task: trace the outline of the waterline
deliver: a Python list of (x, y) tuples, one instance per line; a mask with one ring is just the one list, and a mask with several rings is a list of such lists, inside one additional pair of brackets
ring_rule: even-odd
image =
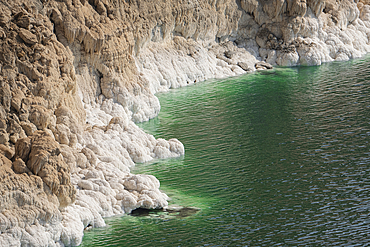
[(250, 246), (299, 245), (365, 245), (370, 231), (369, 219), (370, 153), (368, 142), (370, 133), (370, 58), (361, 59), (340, 63), (331, 63), (316, 67), (281, 68), (224, 80), (204, 82), (158, 95), (163, 108), (158, 117), (140, 126), (157, 138), (178, 138), (186, 148), (185, 157), (179, 159), (161, 160), (153, 164), (139, 164), (133, 172), (155, 175), (161, 182), (161, 187), (172, 199), (171, 204), (200, 208), (198, 212), (186, 218), (167, 217), (156, 214), (144, 217), (125, 216), (108, 220), (108, 227), (87, 232), (82, 246)]

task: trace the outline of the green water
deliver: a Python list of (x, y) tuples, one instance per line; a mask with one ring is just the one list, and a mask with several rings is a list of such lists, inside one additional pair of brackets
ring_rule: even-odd
[(107, 219), (107, 227), (86, 232), (82, 246), (299, 246), (362, 246), (370, 244), (370, 144), (370, 57), (362, 59), (339, 63), (331, 63), (316, 67), (277, 68), (273, 70), (222, 80), (204, 82), (158, 95), (162, 108), (158, 117), (140, 126), (158, 138), (178, 138), (185, 145), (186, 153), (182, 158), (156, 161), (151, 164), (138, 164), (133, 173), (154, 174), (161, 182), (161, 187), (172, 199), (169, 204), (200, 208), (198, 212), (187, 217), (157, 213), (142, 217), (126, 216)]

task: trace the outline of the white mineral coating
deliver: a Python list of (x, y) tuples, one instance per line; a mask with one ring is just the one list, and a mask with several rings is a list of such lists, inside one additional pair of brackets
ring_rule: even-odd
[[(237, 66), (238, 61), (245, 61), (254, 71), (254, 64), (258, 61), (250, 52), (243, 48), (239, 48), (230, 42), (226, 43), (221, 46), (214, 42), (206, 47), (192, 39), (188, 40), (182, 37), (174, 37), (173, 40), (162, 43), (150, 43), (149, 48), (141, 52), (136, 61), (137, 66), (141, 76), (144, 81), (148, 81), (152, 93), (167, 91), (171, 88), (176, 88), (192, 84), (212, 78), (220, 78), (239, 75), (246, 72)], [(234, 57), (228, 58), (224, 56), (225, 52), (231, 50), (236, 53)]]

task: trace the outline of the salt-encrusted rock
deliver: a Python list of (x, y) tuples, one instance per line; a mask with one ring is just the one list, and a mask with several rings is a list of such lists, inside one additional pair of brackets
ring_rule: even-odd
[(269, 68), (273, 65), (289, 66), (300, 65), (318, 65), (324, 62), (345, 60), (362, 56), (369, 51), (370, 6), (368, 1), (332, 0), (303, 1), (221, 0), (216, 4), (202, 0), (196, 2), (140, 0), (118, 4), (114, 1), (56, 1), (14, 0), (0, 6), (0, 152), (0, 206), (0, 246), (42, 246), (77, 245), (81, 243), (84, 228), (104, 226), (103, 217), (130, 212), (136, 208), (158, 208), (167, 206), (167, 196), (158, 190), (159, 183), (154, 177), (130, 174), (130, 168), (139, 162), (146, 162), (156, 158), (177, 157), (184, 154), (184, 147), (178, 139), (156, 139), (139, 128), (133, 123), (148, 120), (158, 114), (160, 105), (155, 93), (196, 83), (203, 80), (237, 75), (250, 71)]
[(238, 62), (238, 64), (237, 65), (245, 71), (248, 71), (246, 72), (251, 71), (252, 71), (251, 67), (250, 69), (247, 63), (243, 62)]
[(236, 53), (236, 51), (227, 51), (224, 53), (227, 58), (232, 59)]
[[(12, 170), (12, 166), (19, 172), (27, 171), (22, 160), (17, 159), (14, 163), (0, 154), (0, 191), (2, 195), (0, 199), (0, 204), (2, 207), (2, 212), (0, 212), (0, 226), (2, 234), (0, 234), (0, 242), (1, 246), (10, 246), (19, 245), (20, 242), (27, 243), (34, 246), (43, 245), (53, 245), (56, 243), (45, 233), (56, 234), (61, 230), (58, 224), (58, 220), (61, 216), (52, 194), (48, 194), (47, 189), (45, 192), (41, 178), (33, 175), (28, 175), (27, 173), (17, 174)], [(50, 225), (43, 227), (38, 223), (48, 221)], [(50, 218), (56, 219), (50, 222)]]
[(97, 158), (94, 152), (90, 149), (86, 147), (81, 150), (81, 153), (83, 153), (89, 162), (90, 165), (95, 166), (97, 163)]
[(255, 68), (258, 70), (259, 69), (272, 69), (273, 67), (272, 65), (266, 62), (262, 61), (259, 62), (255, 64)]

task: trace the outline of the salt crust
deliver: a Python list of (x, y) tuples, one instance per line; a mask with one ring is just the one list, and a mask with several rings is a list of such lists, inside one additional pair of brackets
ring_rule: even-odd
[[(273, 65), (285, 66), (308, 65), (320, 65), (325, 62), (342, 61), (361, 57), (370, 51), (369, 37), (370, 33), (370, 5), (361, 5), (361, 12), (356, 8), (351, 8), (344, 14), (337, 26), (330, 23), (328, 14), (322, 13), (317, 17), (309, 7), (304, 17), (300, 19), (298, 23), (289, 24), (285, 27), (271, 27), (271, 35), (274, 29), (281, 28), (284, 42), (293, 44), (293, 49), (274, 49), (266, 44), (267, 39), (260, 41), (257, 36), (258, 45), (254, 40), (244, 41), (237, 45), (233, 42), (239, 38), (229, 36), (230, 42), (226, 42), (221, 45), (211, 41), (205, 42), (178, 37), (160, 42), (150, 42), (136, 59), (136, 65), (143, 79), (148, 82), (152, 93), (167, 91), (171, 88), (181, 87), (211, 78), (219, 78), (239, 75), (246, 72), (236, 65), (240, 61), (247, 62), (251, 71), (255, 70), (254, 64), (260, 60), (265, 61)], [(256, 27), (255, 33), (260, 27), (256, 21), (244, 12), (239, 25)], [(228, 58), (223, 55), (230, 51), (237, 54)], [(264, 17), (261, 23), (268, 22), (268, 18)]]
[[(184, 154), (184, 145), (176, 139), (165, 140), (160, 138), (156, 139), (151, 135), (146, 133), (132, 121), (132, 112), (118, 103), (114, 103), (112, 99), (105, 99), (102, 95), (91, 104), (83, 102), (86, 113), (87, 124), (84, 129), (79, 126), (68, 108), (61, 108), (56, 111), (55, 129), (50, 134), (61, 143), (60, 150), (65, 162), (71, 167), (71, 183), (77, 187), (76, 202), (60, 210), (53, 224), (37, 221), (32, 225), (24, 228), (14, 227), (0, 234), (0, 246), (19, 246), (25, 244), (31, 246), (76, 246), (81, 244), (84, 229), (89, 226), (96, 227), (106, 226), (103, 218), (129, 213), (134, 209), (141, 207), (150, 209), (167, 207), (168, 196), (159, 190), (160, 182), (152, 175), (130, 174), (130, 169), (136, 163), (147, 162), (157, 158), (179, 157)], [(79, 94), (83, 100), (86, 96), (83, 92)], [(9, 219), (5, 219), (0, 221), (5, 222)]]
[[(171, 88), (181, 87), (211, 78), (218, 78), (238, 75), (246, 72), (236, 65), (240, 61), (247, 62), (252, 71), (255, 70), (254, 64), (260, 60), (265, 60), (270, 63), (284, 66), (305, 65), (319, 65), (324, 62), (339, 61), (360, 57), (370, 51), (370, 47), (367, 41), (370, 33), (370, 6), (364, 6), (360, 12), (348, 13), (342, 25), (331, 26), (326, 23), (325, 14), (319, 17), (315, 16), (309, 8), (300, 25), (300, 32), (293, 34), (285, 33), (284, 40), (294, 40), (297, 44), (293, 51), (282, 51), (259, 47), (251, 41), (246, 47), (238, 47), (232, 42), (226, 42), (222, 45), (210, 42), (206, 44), (181, 37), (177, 37), (159, 42), (149, 42), (136, 59), (136, 64), (142, 80), (148, 84), (152, 94), (167, 91)], [(183, 153), (183, 146), (177, 140), (157, 140), (141, 131), (131, 120), (138, 121), (145, 120), (149, 117), (142, 114), (135, 118), (131, 111), (110, 100), (99, 98), (95, 103), (85, 104), (88, 123), (94, 126), (90, 131), (84, 133), (82, 145), (92, 150), (96, 157), (98, 163), (94, 168), (94, 172), (81, 168), (72, 175), (73, 182), (81, 188), (78, 193), (76, 205), (66, 208), (65, 215), (89, 207), (93, 215), (78, 217), (82, 212), (73, 217), (69, 216), (63, 218), (76, 221), (74, 225), (80, 224), (80, 230), (90, 224), (96, 226), (101, 226), (105, 223), (99, 217), (105, 217), (128, 212), (139, 206), (151, 208), (158, 206), (166, 206), (166, 196), (158, 190), (159, 183), (154, 177), (129, 174), (128, 168), (133, 166), (135, 162), (144, 162), (154, 158), (172, 157)], [(150, 107), (150, 104), (141, 104), (142, 112), (151, 112), (144, 107)], [(253, 18), (244, 18), (251, 26), (255, 25)], [(235, 52), (233, 56), (222, 56), (227, 52)], [(354, 14), (353, 20), (347, 20)], [(143, 103), (148, 101), (142, 98)], [(116, 168), (121, 169), (118, 173)]]
[(168, 206), (167, 195), (159, 190), (160, 183), (153, 175), (132, 175), (129, 169), (137, 163), (146, 162), (156, 158), (177, 157), (184, 154), (184, 147), (181, 142), (176, 139), (165, 140), (160, 138), (156, 139), (139, 128), (128, 116), (128, 110), (111, 100), (102, 100), (101, 96), (94, 105), (84, 104), (87, 116), (87, 122), (93, 126), (83, 132), (77, 147), (82, 151), (78, 152), (66, 145), (62, 145), (62, 153), (67, 163), (76, 168), (72, 173), (71, 178), (72, 183), (76, 185), (78, 189), (75, 203), (61, 211), (63, 216), (62, 225), (61, 240), (64, 245), (79, 245), (82, 240), (84, 228), (89, 226), (98, 227), (105, 226), (103, 218), (131, 212), (134, 208), (162, 208)]
[[(238, 47), (232, 42), (227, 42), (221, 45), (213, 42), (204, 47), (202, 43), (180, 37), (175, 37), (174, 41), (166, 41), (162, 43), (151, 42), (147, 49), (143, 50), (136, 60), (136, 64), (143, 80), (148, 82), (151, 92), (154, 94), (158, 92), (165, 92), (172, 88), (177, 88), (189, 85), (212, 78), (222, 78), (239, 75), (246, 73), (241, 67), (236, 64), (241, 61), (245, 62), (250, 69), (250, 72), (255, 71), (255, 63), (259, 61), (251, 54), (259, 52), (257, 47), (249, 47), (249, 50), (254, 49), (255, 52), (251, 52), (246, 49)], [(223, 56), (227, 52), (233, 55), (228, 57)]]

